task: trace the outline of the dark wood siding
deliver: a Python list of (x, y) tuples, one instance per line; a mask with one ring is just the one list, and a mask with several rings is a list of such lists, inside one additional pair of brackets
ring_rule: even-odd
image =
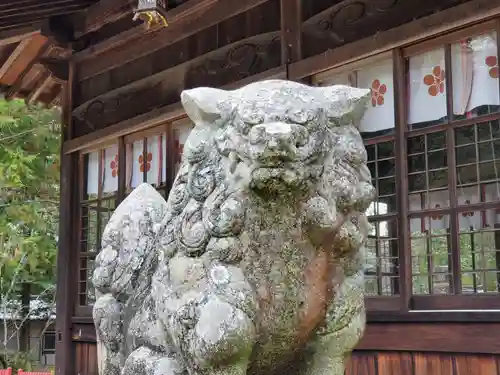
[(97, 347), (96, 343), (78, 342), (76, 345), (76, 375), (98, 375), (97, 356)]
[(347, 362), (346, 375), (484, 375), (495, 375), (500, 374), (500, 356), (482, 355), (468, 355), (464, 354), (454, 355), (438, 353), (406, 352), (374, 352), (356, 351)]

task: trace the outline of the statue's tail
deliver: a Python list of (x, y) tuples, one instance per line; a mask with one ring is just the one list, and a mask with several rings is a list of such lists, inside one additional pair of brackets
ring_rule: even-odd
[(93, 311), (94, 322), (96, 327), (98, 344), (99, 374), (119, 374), (125, 358), (134, 348), (134, 338), (126, 337), (124, 333), (129, 331), (129, 324), (134, 318), (136, 312), (141, 311), (141, 307), (151, 287), (151, 277), (157, 264), (157, 248), (158, 238), (162, 231), (162, 225), (167, 215), (167, 203), (163, 198), (154, 188), (147, 184), (141, 184), (120, 204), (113, 214), (104, 231), (102, 238), (102, 249), (96, 258), (96, 265), (92, 279), (96, 292), (96, 301)]

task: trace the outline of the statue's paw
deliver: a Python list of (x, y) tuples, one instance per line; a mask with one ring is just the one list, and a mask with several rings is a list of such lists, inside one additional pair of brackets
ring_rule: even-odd
[(333, 245), (337, 254), (346, 254), (355, 252), (359, 250), (362, 246), (365, 240), (365, 236), (358, 228), (358, 226), (351, 221), (346, 221), (340, 228), (335, 237)]
[(337, 213), (334, 205), (330, 204), (326, 199), (320, 196), (316, 196), (309, 199), (304, 205), (305, 221), (309, 227), (333, 231), (339, 227), (339, 223), (342, 219), (342, 216)]
[(122, 317), (122, 312), (123, 306), (110, 294), (106, 294), (98, 297), (93, 307), (93, 317), (99, 340), (112, 350), (123, 341), (123, 336), (120, 330), (121, 325), (116, 323), (121, 321)]
[(376, 196), (376, 191), (374, 187), (368, 182), (363, 181), (346, 189), (341, 196), (337, 199), (337, 210), (347, 215), (354, 213), (365, 213)]
[(202, 368), (209, 368), (216, 367), (220, 364), (231, 362), (233, 360), (246, 359), (250, 355), (255, 342), (256, 333), (253, 323), (244, 312), (219, 298), (214, 296), (202, 307), (198, 321), (192, 332), (189, 344), (191, 354), (196, 364)]
[(146, 347), (140, 347), (131, 353), (126, 360), (121, 375), (182, 375), (186, 372), (181, 364), (175, 358), (167, 356), (162, 353), (158, 353)]

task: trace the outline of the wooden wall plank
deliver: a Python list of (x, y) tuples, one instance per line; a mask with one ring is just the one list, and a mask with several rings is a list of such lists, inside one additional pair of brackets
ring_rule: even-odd
[(490, 374), (495, 375), (499, 374), (496, 361), (495, 357), (487, 356), (470, 356), (464, 355), (462, 356), (457, 356), (455, 359), (455, 375), (483, 375)]
[(396, 351), (439, 352), (476, 354), (500, 354), (500, 343), (497, 332), (500, 332), (500, 323), (369, 323), (367, 327), (365, 334), (357, 346), (358, 350), (378, 351), (383, 350)]
[(353, 353), (350, 358), (346, 360), (346, 375), (377, 375), (377, 358), (375, 353)]
[[(409, 353), (404, 353), (391, 352), (387, 353), (379, 353), (377, 360), (377, 375), (413, 375), (413, 370), (412, 355)], [(437, 373), (432, 375), (438, 375)]]
[(415, 353), (413, 355), (414, 371), (414, 375), (454, 375), (453, 368), (453, 364), (452, 357), (448, 355), (442, 355), (430, 353)]

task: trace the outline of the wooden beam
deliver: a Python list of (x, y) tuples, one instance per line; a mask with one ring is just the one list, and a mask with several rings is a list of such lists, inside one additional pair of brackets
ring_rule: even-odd
[(98, 30), (107, 24), (115, 22), (124, 17), (131, 15), (134, 5), (137, 5), (137, 0), (101, 0), (87, 9), (85, 16), (85, 24), (83, 30), (78, 32), (75, 36), (79, 37), (85, 34), (93, 32)]
[(41, 35), (36, 35), (32, 37), (24, 40), (17, 46), (15, 50), (0, 69), (0, 83), (10, 86), (14, 84), (27, 68), (30, 67), (31, 62), (37, 57), (42, 49), (46, 48), (47, 38)]
[(47, 108), (52, 108), (61, 104), (61, 94), (62, 90), (61, 86), (63, 85), (58, 85), (58, 87), (53, 90), (54, 92), (52, 98), (52, 99), (47, 102)]
[[(185, 116), (184, 109), (179, 101), (173, 104), (164, 106), (154, 110), (120, 122), (109, 126), (105, 128), (63, 143), (63, 153), (71, 153), (91, 147), (96, 147), (100, 144), (105, 143), (112, 139), (147, 129), (166, 122), (170, 122)], [(232, 90), (253, 82), (265, 79), (285, 79), (286, 75), (286, 69), (284, 65), (246, 78), (241, 80), (224, 86), (223, 89)]]
[(73, 115), (77, 117), (93, 102), (97, 100), (104, 101), (108, 99), (122, 94), (128, 92), (133, 92), (139, 89), (156, 85), (161, 81), (167, 81), (172, 72), (176, 71), (183, 76), (190, 67), (205, 61), (213, 59), (226, 54), (240, 46), (251, 44), (269, 44), (273, 39), (279, 35), (277, 31), (254, 36), (226, 45), (222, 48), (213, 50), (177, 65), (150, 75), (140, 78), (125, 85), (109, 90), (102, 94), (90, 98), (76, 107), (73, 111)]
[(19, 30), (19, 34), (16, 34), (9, 36), (2, 37), (2, 34), (0, 34), (0, 47), (3, 46), (15, 43), (17, 43), (34, 36), (40, 33), (39, 30)]
[(51, 75), (56, 79), (60, 81), (67, 81), (69, 72), (68, 69), (69, 64), (67, 60), (64, 60), (56, 58), (47, 58), (45, 59), (40, 59), (39, 61), (46, 69), (50, 71)]
[(50, 84), (52, 83), (52, 79), (51, 75), (49, 71), (44, 71), (33, 89), (26, 98), (25, 101), (27, 105), (30, 105), (36, 102), (39, 97), (49, 85)]
[[(236, 15), (258, 6), (268, 0), (191, 0), (168, 12), (167, 19), (169, 26), (161, 29), (153, 27), (148, 31), (141, 25), (113, 37), (88, 49), (74, 55), (75, 62), (80, 62), (84, 59), (99, 55), (99, 58), (94, 58), (91, 64), (83, 64), (81, 69), (80, 80), (86, 79), (156, 51), (208, 28)], [(121, 45), (125, 45), (118, 50), (109, 51)]]
[(299, 61), (302, 59), (302, 39), (301, 35), (302, 15), (302, 0), (280, 0), (281, 28), (281, 42), (282, 48), (281, 52), (282, 60), (282, 64), (287, 64)]
[(381, 32), (372, 36), (305, 59), (290, 65), (289, 69), (290, 79), (298, 79), (375, 55), (397, 48), (409, 45), (425, 39), (435, 36), (500, 15), (500, 2), (489, 0), (473, 0), (408, 23), (398, 27)]
[[(444, 352), (467, 353), (481, 353), (500, 354), (500, 344), (497, 333), (500, 328), (500, 323), (393, 323), (369, 323), (364, 334), (355, 350), (393, 351)], [(443, 342), (443, 337), (446, 337), (446, 343)]]
[[(115, 35), (82, 51), (75, 53), (73, 57), (75, 62), (80, 62), (85, 59), (91, 58), (104, 53), (110, 50), (118, 47), (126, 43), (129, 43), (144, 36), (155, 32), (159, 30), (159, 26), (154, 26), (148, 29), (143, 25), (139, 25), (116, 35)], [(196, 4), (184, 4), (168, 12), (168, 21), (170, 24), (178, 22), (192, 13), (194, 9), (207, 9), (213, 2), (219, 0), (190, 0), (190, 2)]]
[(18, 28), (8, 30), (0, 31), (0, 46), (6, 45), (19, 42), (21, 40), (39, 33), (39, 29), (42, 23), (33, 23), (33, 24)]
[(21, 41), (5, 62), (0, 69), (0, 81), (1, 83), (3, 78), (7, 72), (15, 62), (16, 60), (21, 54), (29, 45), (31, 43), (31, 39), (29, 38)]
[(34, 57), (30, 61), (25, 68), (5, 93), (4, 96), (5, 100), (10, 100), (20, 93), (19, 92), (23, 89), (24, 79), (26, 76), (37, 62), (46, 52), (51, 43), (47, 40)]

